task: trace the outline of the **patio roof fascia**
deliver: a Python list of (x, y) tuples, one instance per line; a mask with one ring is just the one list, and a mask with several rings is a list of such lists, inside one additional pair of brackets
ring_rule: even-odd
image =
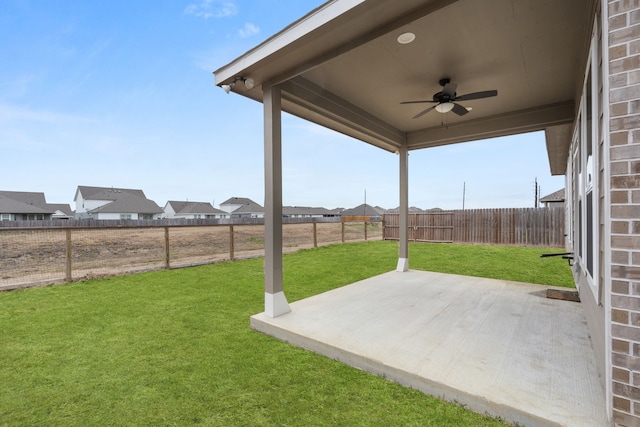
[(571, 100), (565, 102), (488, 117), (470, 121), (407, 133), (407, 143), (410, 150), (432, 147), (489, 138), (529, 132), (541, 131), (551, 127), (573, 123), (575, 115), (575, 103)]
[(365, 0), (331, 0), (320, 6), (255, 47), (229, 63), (214, 71), (216, 86), (232, 82), (236, 76), (241, 75), (250, 67), (268, 59), (281, 50), (306, 37), (312, 32), (318, 29), (352, 9), (365, 2)]

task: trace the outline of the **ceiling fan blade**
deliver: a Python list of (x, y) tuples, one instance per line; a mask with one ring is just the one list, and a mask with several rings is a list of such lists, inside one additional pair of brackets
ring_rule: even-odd
[(415, 119), (416, 119), (421, 117), (432, 110), (436, 108), (436, 105), (433, 106), (428, 108), (419, 113), (412, 118)]
[(454, 108), (453, 106), (452, 111), (456, 114), (460, 116), (462, 116), (468, 113), (468, 110), (463, 106), (459, 104), (455, 103), (454, 104)]
[(440, 101), (426, 100), (417, 100), (415, 101), (406, 101), (399, 103), (402, 104), (408, 104), (425, 103), (437, 103)]
[(442, 92), (443, 96), (447, 96), (452, 99), (455, 94), (457, 88), (457, 84), (453, 83), (445, 83), (444, 87)]
[(488, 90), (490, 91), (485, 91), (477, 92), (459, 96), (455, 98), (457, 102), (458, 101), (465, 101), (486, 98), (496, 96), (497, 96), (497, 90)]

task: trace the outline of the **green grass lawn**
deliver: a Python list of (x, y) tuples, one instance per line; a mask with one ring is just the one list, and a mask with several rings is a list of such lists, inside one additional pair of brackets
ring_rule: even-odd
[[(262, 258), (96, 280), (50, 287), (0, 293), (0, 425), (86, 426), (91, 425), (211, 425), (232, 426), (289, 425), (490, 426), (503, 425), (497, 420), (485, 417), (255, 332), (249, 328), (249, 316), (263, 310)], [(424, 269), (565, 286), (571, 286), (571, 276), (564, 260), (538, 258), (545, 250), (529, 248), (415, 244), (411, 246), (411, 268)], [(285, 289), (290, 302), (396, 268), (397, 242), (368, 242), (332, 246), (286, 255), (284, 259)]]

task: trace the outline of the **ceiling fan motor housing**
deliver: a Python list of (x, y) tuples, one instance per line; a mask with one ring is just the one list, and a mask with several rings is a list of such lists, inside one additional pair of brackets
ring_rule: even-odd
[(453, 94), (453, 96), (448, 96), (450, 95), (445, 94), (441, 91), (433, 95), (433, 101), (437, 102), (442, 103), (450, 102), (455, 100), (456, 93)]
[[(433, 95), (433, 101), (444, 103), (448, 102), (453, 101), (455, 100), (456, 92), (452, 94), (445, 94), (443, 90)], [(451, 80), (450, 78), (443, 78), (439, 80), (439, 85), (443, 87), (443, 88), (452, 81)]]

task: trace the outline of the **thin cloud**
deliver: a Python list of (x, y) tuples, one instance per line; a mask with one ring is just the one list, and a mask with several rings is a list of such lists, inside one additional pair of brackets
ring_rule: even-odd
[(0, 103), (0, 122), (21, 121), (46, 122), (54, 122), (75, 120), (81, 119), (75, 116), (66, 114), (43, 110), (37, 110), (15, 105)]
[(254, 35), (259, 33), (261, 29), (257, 26), (251, 23), (246, 23), (243, 28), (239, 29), (238, 33), (241, 38), (247, 38)]
[(238, 13), (238, 9), (236, 5), (233, 1), (223, 0), (202, 0), (198, 3), (192, 3), (186, 7), (184, 14), (191, 15), (205, 19), (214, 18), (221, 18), (235, 15)]

